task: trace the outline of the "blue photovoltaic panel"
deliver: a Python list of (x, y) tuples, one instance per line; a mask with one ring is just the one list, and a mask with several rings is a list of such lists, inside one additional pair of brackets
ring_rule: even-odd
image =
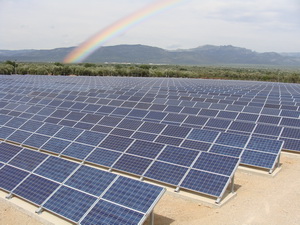
[(146, 132), (150, 133), (159, 134), (166, 126), (166, 125), (155, 123), (145, 122), (138, 130), (142, 132)]
[(91, 196), (89, 195), (70, 188), (64, 186), (59, 188), (51, 198), (47, 200), (47, 202), (42, 206), (45, 208), (70, 220), (74, 222), (78, 222), (82, 216), (83, 216), (96, 200), (96, 197)]
[(11, 119), (13, 118), (13, 117), (5, 115), (1, 115), (0, 118), (0, 125), (4, 125), (6, 123)]
[(283, 129), (282, 127), (269, 125), (263, 124), (257, 124), (256, 129), (255, 127), (254, 133), (261, 134), (276, 136), (279, 136), (281, 132), (282, 128)]
[(125, 154), (124, 153), (113, 166), (114, 169), (121, 170), (130, 173), (138, 175), (142, 175), (148, 167), (151, 164), (152, 160), (144, 158), (134, 156)]
[(96, 146), (106, 137), (106, 134), (98, 133), (99, 132), (88, 131), (84, 131), (76, 140), (76, 142), (80, 142), (82, 143), (91, 145)]
[(165, 135), (174, 137), (185, 138), (190, 131), (191, 130), (190, 128), (174, 126), (170, 125), (169, 125), (163, 130), (162, 135)]
[(75, 188), (94, 195), (99, 196), (100, 196), (103, 191), (108, 187), (117, 176), (117, 175), (97, 169), (90, 167), (85, 166), (81, 166), (67, 181), (65, 184)]
[[(22, 118), (18, 118), (14, 117), (5, 124), (6, 126), (16, 128), (20, 128), (27, 120)], [(3, 117), (3, 115), (0, 116)]]
[(6, 163), (10, 160), (22, 150), (22, 148), (17, 146), (2, 142), (1, 144), (0, 142), (0, 161)]
[(210, 118), (208, 122), (206, 123), (205, 127), (211, 127), (218, 128), (227, 129), (231, 122), (230, 120), (220, 119), (216, 119)]
[(233, 130), (246, 132), (251, 133), (253, 130), (256, 124), (254, 123), (243, 122), (237, 121), (233, 121), (228, 129)]
[(135, 139), (130, 139), (128, 138), (111, 135), (110, 135), (106, 137), (99, 146), (105, 148), (122, 152), (124, 152), (128, 147), (134, 140)]
[(208, 142), (214, 142), (219, 133), (219, 132), (212, 131), (206, 130), (197, 129), (193, 129), (191, 133), (189, 134), (188, 139), (201, 141)]
[(203, 152), (202, 152), (199, 157), (196, 161), (192, 168), (194, 168), (207, 171), (224, 175), (230, 176), (236, 167), (239, 161), (239, 158), (235, 158), (227, 156), (219, 155)]
[(9, 162), (9, 164), (28, 171), (32, 171), (44, 160), (48, 157), (48, 155), (38, 152), (26, 149), (25, 149), (22, 151)]
[(157, 199), (160, 193), (162, 192), (163, 188), (142, 182), (124, 177), (119, 177), (104, 195), (103, 198), (110, 201), (124, 206), (144, 213), (147, 213), (148, 210), (153, 204)]
[(0, 132), (0, 138), (5, 139), (11, 135), (15, 130), (16, 129), (5, 127), (1, 127)]
[(207, 122), (208, 118), (193, 116), (188, 116), (186, 120), (185, 119), (184, 123), (189, 124), (202, 126), (203, 125)]
[(20, 127), (20, 129), (32, 132), (34, 132), (40, 128), (43, 124), (42, 122), (32, 120), (28, 120), (27, 122)]
[(7, 165), (0, 169), (0, 180), (1, 180), (0, 184), (0, 188), (6, 190), (6, 191), (10, 191), (14, 189), (29, 173), (19, 169)]
[(101, 121), (100, 120), (99, 124), (107, 126), (115, 126), (122, 120), (121, 118), (113, 117), (112, 117), (107, 116), (103, 117)]
[(162, 149), (165, 146), (157, 143), (148, 142), (139, 140), (136, 140), (129, 148), (126, 152), (132, 154), (145, 157), (152, 158), (154, 159)]
[(221, 133), (219, 137), (217, 138), (216, 143), (224, 145), (226, 145), (234, 147), (241, 147), (243, 148), (247, 142), (249, 137), (247, 136), (238, 135), (234, 134), (225, 133)]
[(266, 153), (260, 152), (255, 151), (245, 150), (242, 155), (241, 160), (241, 164), (245, 164), (260, 167), (270, 169), (272, 169), (278, 155)]
[(120, 124), (119, 123), (117, 127), (126, 129), (135, 130), (139, 127), (140, 127), (140, 125), (144, 122), (140, 121), (127, 119), (123, 119), (125, 120), (122, 120)]
[(145, 177), (147, 177), (155, 180), (174, 185), (178, 185), (181, 180), (187, 171), (188, 169), (184, 167), (174, 165), (166, 163), (155, 161), (147, 171), (145, 175)]
[(208, 151), (211, 145), (210, 143), (201, 142), (199, 141), (186, 140), (182, 143), (181, 147), (183, 147), (197, 150), (204, 151)]
[(62, 126), (51, 124), (46, 123), (36, 131), (36, 133), (45, 134), (43, 135), (53, 136), (56, 132), (62, 128)]
[(284, 144), (283, 149), (288, 150), (296, 151), (300, 151), (300, 140), (294, 139), (280, 138), (280, 140), (284, 141)]
[(132, 130), (122, 129), (116, 128), (109, 134), (117, 135), (125, 137), (129, 137), (135, 132)]
[(32, 174), (27, 178), (13, 191), (13, 194), (15, 194), (38, 205), (42, 204), (56, 189), (59, 185), (58, 183), (49, 180)]
[(143, 217), (143, 214), (114, 204), (103, 200), (100, 200), (92, 209), (83, 220), (80, 224), (84, 225), (105, 224), (123, 224), (134, 225), (139, 223)]
[(132, 137), (132, 138), (148, 141), (154, 141), (157, 136), (158, 135), (152, 134), (141, 132), (135, 132), (133, 136)]
[(242, 148), (237, 148), (226, 146), (214, 144), (209, 151), (210, 152), (216, 153), (220, 154), (225, 155), (236, 157), (240, 157), (243, 150)]
[(281, 135), (283, 137), (298, 139), (300, 139), (300, 129), (296, 128), (290, 128), (287, 127), (283, 128), (283, 131)]
[(82, 117), (81, 122), (85, 122), (95, 124), (99, 122), (99, 121), (104, 117), (100, 115), (88, 114), (83, 118)]
[(51, 156), (47, 159), (47, 160), (40, 165), (34, 172), (35, 173), (48, 178), (59, 182), (63, 182), (78, 166), (76, 163), (59, 158)]
[(188, 174), (180, 186), (187, 189), (196, 191), (210, 195), (218, 197), (221, 195), (224, 188), (229, 179), (229, 177), (210, 173), (196, 170), (192, 169), (193, 170), (190, 170)]
[(199, 153), (198, 151), (190, 150), (182, 148), (170, 146), (167, 146), (162, 152), (159, 156), (158, 159), (159, 160), (167, 162), (185, 166), (189, 167), (192, 163), (196, 157)]
[(282, 144), (282, 141), (275, 140), (262, 138), (254, 137), (252, 137), (249, 142), (246, 148), (249, 149), (255, 150), (272, 153), (277, 154), (280, 152)]
[(94, 148), (94, 147), (82, 144), (77, 143), (73, 143), (67, 147), (61, 154), (64, 155), (78, 159), (80, 159), (82, 160), (87, 157), (87, 156)]
[(186, 118), (187, 117), (186, 115), (176, 114), (169, 113), (164, 119), (164, 121), (172, 121), (178, 123), (179, 123), (183, 122)]
[(257, 122), (260, 123), (265, 123), (269, 124), (278, 125), (279, 121), (280, 123), (281, 117), (272, 116), (262, 115), (261, 115), (258, 120)]
[(103, 149), (99, 148), (96, 148), (88, 157), (86, 160), (86, 161), (91, 162), (96, 164), (101, 165), (108, 167), (111, 167), (114, 162), (118, 159), (121, 154), (121, 153), (113, 151)]
[(27, 145), (33, 147), (39, 148), (47, 142), (47, 141), (51, 138), (43, 135), (36, 134), (32, 134), (28, 139), (23, 142), (24, 145)]
[(57, 137), (68, 140), (72, 141), (76, 139), (82, 132), (83, 130), (75, 128), (67, 127), (63, 127), (59, 132), (55, 134), (55, 137)]
[(32, 133), (24, 131), (18, 130), (17, 130), (7, 138), (9, 140), (17, 143), (21, 143), (25, 141)]
[(56, 153), (60, 153), (72, 142), (68, 141), (67, 141), (55, 138), (52, 138), (44, 144), (41, 148), (44, 150), (45, 150)]
[[(150, 111), (145, 118), (155, 120), (160, 120), (164, 119), (167, 114), (167, 113), (162, 112)], [(163, 108), (165, 107), (164, 105)]]

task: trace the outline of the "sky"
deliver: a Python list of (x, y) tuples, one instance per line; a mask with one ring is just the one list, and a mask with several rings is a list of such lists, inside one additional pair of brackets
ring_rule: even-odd
[[(140, 44), (153, 46), (171, 50), (194, 48), (208, 44), (215, 45), (231, 45), (245, 48), (260, 52), (300, 52), (300, 0), (182, 0), (177, 4), (149, 18), (105, 43), (105, 46), (124, 44)], [(23, 0), (0, 0), (0, 49), (4, 50), (37, 49), (49, 49), (76, 46), (85, 41), (93, 35), (117, 21), (141, 9), (156, 0)]]

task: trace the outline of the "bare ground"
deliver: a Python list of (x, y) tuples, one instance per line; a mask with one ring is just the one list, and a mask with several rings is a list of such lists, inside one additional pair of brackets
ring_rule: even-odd
[[(175, 225), (270, 225), (300, 225), (300, 155), (281, 154), (282, 170), (274, 177), (267, 177), (238, 170), (236, 174), (235, 181), (237, 192), (237, 196), (220, 208), (215, 208), (202, 205), (196, 202), (166, 193), (155, 208), (155, 225), (166, 225), (170, 224)], [(2, 198), (0, 201), (0, 225), (28, 225), (49, 224), (40, 220), (38, 215), (34, 215), (31, 210), (30, 214), (16, 206), (9, 201)]]

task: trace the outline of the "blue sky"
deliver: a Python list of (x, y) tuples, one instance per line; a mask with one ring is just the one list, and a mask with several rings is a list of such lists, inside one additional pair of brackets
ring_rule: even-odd
[[(261, 52), (271, 51), (282, 52), (300, 52), (300, 0), (295, 0), (182, 0), (180, 4), (152, 17), (115, 38), (109, 41), (106, 45), (128, 44), (141, 44), (160, 47), (165, 49), (192, 48), (207, 44), (220, 45), (232, 45), (246, 48)], [(48, 49), (75, 46), (81, 43), (94, 34), (117, 20), (134, 12), (154, 1), (149, 0), (29, 0), (0, 0), (0, 49)]]

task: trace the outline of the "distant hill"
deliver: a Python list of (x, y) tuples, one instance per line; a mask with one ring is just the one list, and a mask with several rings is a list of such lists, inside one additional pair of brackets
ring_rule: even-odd
[[(84, 62), (97, 63), (142, 63), (146, 64), (150, 63), (159, 64), (174, 64), (197, 65), (232, 64), (250, 64), (273, 65), (300, 65), (300, 53), (280, 53), (270, 52), (260, 53), (244, 48), (237, 47), (229, 45), (225, 46), (204, 45), (196, 48), (175, 50), (171, 51), (156, 47), (141, 45), (118, 45), (114, 46), (102, 47), (86, 59)], [(74, 47), (68, 48), (60, 48), (48, 50), (0, 50), (0, 61), (13, 60), (24, 62), (62, 62), (65, 56), (72, 51)]]

